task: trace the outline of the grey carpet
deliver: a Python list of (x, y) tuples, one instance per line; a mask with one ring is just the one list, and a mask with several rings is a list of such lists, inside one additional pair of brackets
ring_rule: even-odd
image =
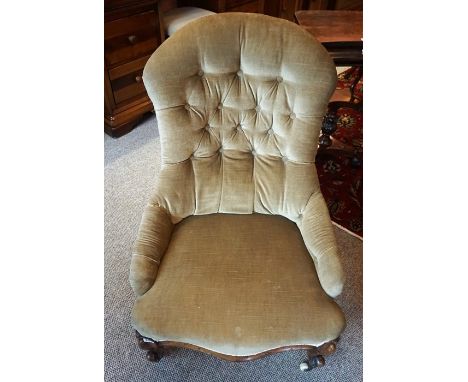
[(105, 136), (105, 381), (256, 381), (358, 381), (362, 381), (362, 241), (335, 227), (342, 254), (342, 260), (347, 273), (347, 283), (344, 291), (337, 301), (344, 310), (347, 320), (347, 327), (343, 333), (336, 353), (326, 358), (326, 366), (306, 373), (299, 371), (299, 365), (305, 358), (305, 351), (295, 351), (279, 353), (256, 361), (241, 363), (226, 362), (202, 353), (180, 349), (173, 350), (155, 365), (145, 360), (144, 353), (137, 346), (130, 319), (134, 296), (128, 282), (128, 274), (132, 244), (136, 234), (143, 209), (151, 191), (159, 165), (160, 148), (156, 122), (153, 115), (131, 133), (118, 139)]

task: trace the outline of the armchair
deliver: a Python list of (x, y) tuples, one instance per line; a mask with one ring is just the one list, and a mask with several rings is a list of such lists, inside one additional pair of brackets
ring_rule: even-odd
[(324, 364), (323, 356), (335, 351), (337, 338), (345, 327), (344, 315), (333, 299), (342, 291), (344, 277), (327, 208), (321, 193), (314, 162), (323, 117), (336, 83), (336, 69), (325, 49), (308, 33), (289, 21), (258, 14), (224, 13), (200, 18), (176, 32), (157, 49), (144, 68), (143, 81), (154, 106), (161, 138), (161, 168), (157, 184), (143, 215), (131, 262), (130, 283), (137, 297), (133, 311), (132, 321), (139, 343), (151, 361), (158, 361), (165, 347), (178, 346), (206, 352), (230, 361), (243, 361), (290, 349), (308, 349), (309, 360), (300, 365), (303, 370)]

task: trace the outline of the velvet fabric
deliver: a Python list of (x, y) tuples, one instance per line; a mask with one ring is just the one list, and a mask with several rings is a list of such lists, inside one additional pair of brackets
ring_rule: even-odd
[[(155, 309), (163, 291), (170, 287), (157, 280), (172, 280), (168, 269), (162, 274), (166, 248), (177, 245), (190, 263), (190, 256), (203, 256), (203, 252), (194, 254), (207, 238), (192, 230), (193, 240), (171, 236), (172, 230), (192, 215), (225, 214), (253, 214), (280, 215), (295, 223), (315, 267), (321, 287), (330, 297), (336, 297), (342, 291), (344, 275), (338, 259), (337, 248), (329, 215), (320, 190), (314, 161), (323, 116), (336, 83), (336, 69), (326, 50), (309, 34), (291, 22), (258, 14), (225, 13), (204, 17), (192, 22), (175, 33), (160, 46), (147, 62), (143, 75), (145, 86), (154, 105), (161, 139), (162, 164), (157, 184), (143, 217), (133, 256), (130, 277), (133, 289), (139, 298), (134, 313), (134, 327), (148, 333), (152, 324), (152, 333), (160, 338), (165, 336), (156, 328), (165, 326)], [(234, 226), (229, 235), (218, 239), (224, 245), (217, 247), (220, 255), (238, 240)], [(186, 322), (185, 332), (188, 337), (196, 322)], [(337, 334), (340, 330), (331, 330), (322, 335), (321, 340)], [(274, 279), (283, 268), (270, 268)], [(159, 317), (148, 324), (146, 318), (153, 313)], [(306, 336), (302, 340), (317, 343), (318, 339)], [(281, 316), (306, 313), (286, 311)], [(291, 249), (291, 258), (299, 255)], [(171, 286), (183, 289), (183, 283)], [(309, 272), (311, 280), (316, 277), (314, 272)], [(262, 273), (259, 286), (267, 275)], [(302, 333), (300, 327), (295, 327), (296, 333)]]
[(313, 263), (296, 224), (279, 215), (249, 214), (214, 214), (188, 217), (176, 225), (153, 287), (136, 301), (134, 309), (134, 324), (142, 335), (160, 340), (168, 340), (188, 343), (221, 353), (238, 356), (256, 354), (282, 346), (320, 344), (338, 337), (345, 326), (344, 317), (339, 307), (321, 288)]

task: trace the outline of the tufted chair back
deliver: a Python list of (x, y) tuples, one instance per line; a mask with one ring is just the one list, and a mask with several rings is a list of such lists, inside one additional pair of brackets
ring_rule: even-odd
[(257, 213), (282, 215), (300, 224), (302, 215), (313, 195), (321, 196), (314, 162), (323, 115), (336, 84), (336, 69), (325, 49), (304, 30), (289, 21), (258, 14), (224, 13), (199, 19), (178, 31), (163, 43), (147, 62), (143, 75), (144, 84), (154, 105), (161, 139), (162, 163), (157, 188), (150, 203), (168, 212), (174, 224), (190, 215), (218, 213), (233, 213), (244, 214)]

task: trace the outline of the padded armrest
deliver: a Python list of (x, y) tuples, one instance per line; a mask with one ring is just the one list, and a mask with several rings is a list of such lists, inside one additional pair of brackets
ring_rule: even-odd
[(310, 199), (304, 211), (299, 227), (306, 245), (313, 259), (321, 285), (325, 292), (330, 296), (334, 298), (338, 296), (342, 291), (344, 282), (344, 273), (339, 258), (337, 245), (331, 221), (329, 215), (327, 207), (321, 192), (316, 192)]
[(140, 226), (137, 238), (135, 243), (131, 262), (130, 273), (130, 283), (133, 290), (137, 296), (141, 296), (151, 288), (155, 281), (160, 262), (168, 246), (172, 232), (173, 226), (169, 215), (164, 208), (150, 203), (145, 209)]

